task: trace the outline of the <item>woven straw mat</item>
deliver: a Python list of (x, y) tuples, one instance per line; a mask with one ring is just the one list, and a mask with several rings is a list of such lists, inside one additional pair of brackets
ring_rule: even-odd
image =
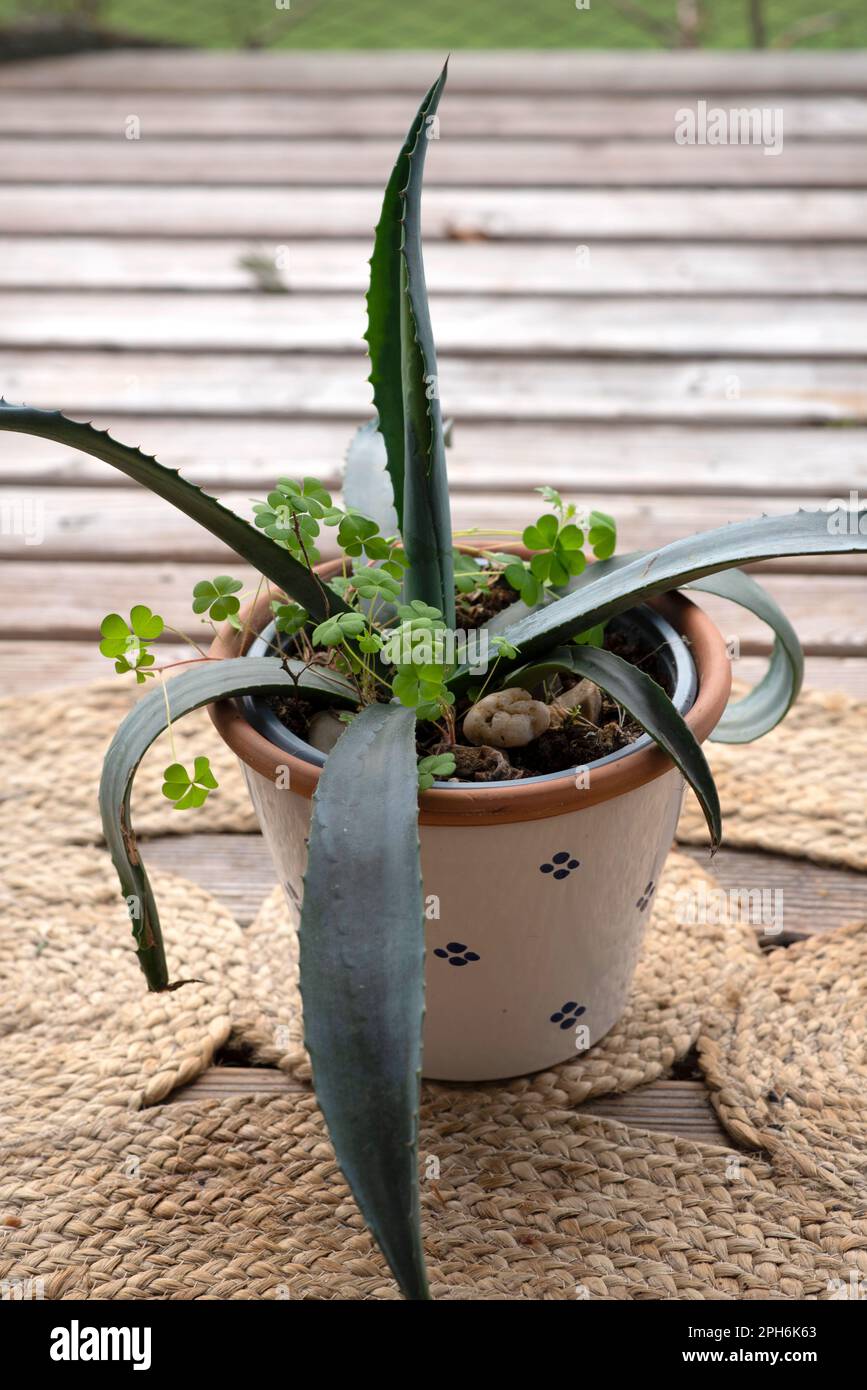
[[(167, 996), (147, 994), (133, 953), (128, 921), (99, 832), (95, 794), (103, 748), (136, 694), (121, 682), (1, 704), (2, 760), (0, 908), (0, 1066), (3, 1074), (0, 1275), (4, 1297), (33, 1279), (47, 1299), (396, 1298), (398, 1293), (339, 1173), (310, 1084), (298, 1006), (294, 928), (276, 889), (245, 932), (206, 891), (170, 874), (153, 874), (173, 974), (202, 980)], [(452, 1299), (680, 1299), (823, 1298), (867, 1271), (867, 1123), (864, 1115), (867, 930), (857, 925), (763, 957), (748, 926), (733, 920), (687, 928), (675, 922), (674, 895), (707, 877), (692, 861), (673, 853), (666, 866), (629, 1010), (617, 1028), (585, 1057), (542, 1074), (486, 1087), (425, 1086), (421, 1133), (423, 1213), (424, 1237), (434, 1297)], [(579, 1102), (661, 1077), (695, 1045), (731, 1147), (695, 1143), (581, 1114)], [(157, 746), (138, 775), (133, 810), (142, 841), (167, 832), (255, 830), (239, 772), (202, 713), (176, 729), (178, 758), (208, 753), (221, 787), (200, 812), (178, 816), (158, 792), (168, 750)], [(286, 1093), (175, 1101), (171, 1094), (200, 1075), (230, 1040), (255, 1062), (284, 1072)], [(834, 746), (864, 746), (865, 708), (843, 697), (810, 695), (774, 740), (778, 760), (794, 759), (815, 734), (817, 709), (833, 715)], [(867, 845), (864, 817), (854, 823), (845, 766), (834, 758), (821, 816), (825, 858), (847, 863)], [(773, 847), (806, 854), (798, 810), (770, 758), (761, 802), (780, 831)], [(750, 755), (712, 752), (729, 804), (735, 777), (751, 777)], [(736, 817), (738, 844), (768, 843), (766, 818)]]

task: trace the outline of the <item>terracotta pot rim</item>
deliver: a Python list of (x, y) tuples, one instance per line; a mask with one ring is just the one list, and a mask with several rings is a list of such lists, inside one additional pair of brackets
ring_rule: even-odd
[[(626, 793), (672, 770), (674, 763), (656, 744), (633, 751), (615, 761), (592, 767), (587, 786), (576, 786), (575, 770), (565, 770), (561, 776), (542, 782), (511, 782), (431, 789), (419, 795), (421, 825), (485, 825), (546, 818), (582, 809)], [(718, 723), (728, 700), (731, 686), (731, 666), (723, 638), (709, 616), (679, 592), (671, 592), (648, 600), (687, 642), (696, 668), (698, 693), (684, 720), (701, 743)], [(207, 707), (217, 731), (245, 765), (273, 781), (288, 770), (291, 789), (309, 800), (318, 785), (321, 768), (278, 747), (251, 726), (233, 701), (224, 700)], [(217, 658), (239, 657), (270, 617), (269, 599), (264, 595), (247, 613), (252, 631), (242, 649), (241, 635), (227, 623), (220, 630), (209, 652)], [(328, 564), (320, 567), (326, 577), (335, 566)]]

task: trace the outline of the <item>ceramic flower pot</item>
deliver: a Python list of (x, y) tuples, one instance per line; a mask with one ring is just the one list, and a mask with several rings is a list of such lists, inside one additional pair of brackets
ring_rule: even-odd
[[(614, 1026), (625, 1008), (661, 870), (673, 840), (684, 784), (670, 760), (646, 736), (629, 747), (578, 770), (501, 783), (440, 783), (420, 796), (420, 841), (426, 909), (426, 1010), (424, 1030), (424, 1074), (432, 1079), (482, 1082), (547, 1068), (596, 1043)], [(240, 759), (260, 824), (291, 907), (300, 909), (312, 797), (325, 757), (290, 733), (260, 699), (248, 699), (210, 707), (218, 731)], [(666, 656), (674, 686), (673, 699), (697, 738), (704, 741), (719, 719), (730, 693), (730, 665), (721, 635), (705, 613), (679, 594), (671, 593), (616, 620), (640, 628)], [(240, 655), (239, 635), (227, 628), (211, 648), (214, 656)], [(271, 618), (266, 601), (254, 611), (252, 627), (260, 632)]]

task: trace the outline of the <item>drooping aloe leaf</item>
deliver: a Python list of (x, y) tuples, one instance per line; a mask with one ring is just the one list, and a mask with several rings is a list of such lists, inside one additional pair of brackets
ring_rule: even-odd
[[(589, 568), (569, 595), (541, 608), (503, 629), (501, 635), (526, 657), (538, 655), (567, 641), (571, 636), (636, 605), (655, 594), (666, 592), (719, 572), (768, 558), (813, 554), (840, 554), (867, 550), (867, 508), (851, 512), (851, 521), (842, 535), (830, 529), (828, 512), (803, 510), (778, 516), (765, 516), (680, 539), (656, 551), (638, 555), (625, 564), (610, 559), (602, 565)], [(464, 688), (471, 678), (467, 667), (458, 668), (448, 682), (455, 689)]]
[(166, 500), (211, 532), (308, 610), (320, 622), (331, 613), (344, 610), (346, 606), (339, 597), (315, 578), (308, 569), (268, 537), (170, 468), (136, 448), (123, 445), (90, 424), (72, 421), (59, 412), (12, 405), (0, 399), (0, 429), (40, 436), (80, 450), (110, 464)]
[(775, 639), (767, 671), (759, 683), (745, 696), (728, 707), (710, 737), (712, 741), (728, 743), (748, 742), (763, 736), (783, 719), (799, 693), (803, 681), (804, 667), (803, 653), (795, 630), (775, 600), (750, 576), (736, 568), (689, 583), (683, 587), (720, 596), (750, 610), (774, 630)]
[(423, 905), (417, 819), (417, 780), (414, 712), (401, 706), (375, 704), (357, 714), (328, 757), (314, 799), (300, 929), (300, 973), (306, 1040), (312, 1063), (315, 1088), (339, 1162), (365, 1218), (406, 1297), (428, 1297), (420, 1231), (417, 1142), (424, 987)]
[(343, 482), (343, 499), (345, 507), (357, 510), (376, 522), (383, 536), (393, 536), (399, 532), (399, 524), (394, 502), (393, 487), (387, 464), (387, 457), (383, 437), (374, 419), (362, 425), (355, 433), (347, 450)]
[[(131, 794), (136, 771), (147, 749), (168, 726), (166, 695), (173, 723), (192, 710), (222, 698), (296, 688), (295, 682), (280, 660), (273, 658), (248, 658), (198, 662), (140, 700), (121, 723), (105, 756), (99, 792), (99, 801), (103, 831), (130, 913), (139, 962), (152, 992), (177, 987), (170, 984), (157, 907), (139, 851), (131, 821)], [(327, 694), (330, 702), (352, 706), (357, 701), (353, 687), (336, 673), (317, 668), (304, 669), (300, 661), (286, 661), (286, 665), (297, 674), (306, 691)]]
[(718, 794), (704, 753), (688, 726), (660, 685), (640, 669), (605, 649), (586, 646), (557, 647), (536, 663), (526, 665), (511, 673), (504, 685), (531, 689), (555, 673), (568, 672), (591, 680), (626, 710), (670, 757), (695, 792), (707, 821), (713, 849), (719, 846), (721, 834), (721, 812)]
[(449, 626), (454, 626), (451, 520), (446, 473), (444, 431), (438, 391), (438, 372), (427, 298), (421, 244), (420, 208), (424, 163), (438, 103), (446, 81), (447, 63), (418, 110), (386, 188), (371, 261), (367, 339), (375, 404), (385, 445), (397, 516), (408, 560), (407, 597), (419, 598), (442, 611)]

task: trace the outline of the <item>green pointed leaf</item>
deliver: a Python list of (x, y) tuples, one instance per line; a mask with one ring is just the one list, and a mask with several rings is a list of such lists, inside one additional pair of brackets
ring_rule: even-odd
[(318, 620), (347, 607), (338, 596), (320, 584), (307, 567), (296, 560), (284, 549), (179, 474), (141, 451), (121, 444), (91, 425), (70, 420), (60, 413), (13, 405), (0, 400), (0, 428), (50, 439), (101, 459), (168, 501), (212, 533), (309, 611)]
[(557, 672), (566, 671), (591, 680), (627, 711), (669, 756), (695, 792), (707, 821), (713, 849), (718, 848), (721, 836), (721, 815), (719, 799), (713, 777), (701, 747), (663, 689), (648, 675), (613, 653), (600, 648), (570, 646), (555, 649), (541, 660), (513, 672), (504, 684), (531, 689)]
[(431, 126), (447, 76), (447, 64), (419, 107), (386, 188), (371, 261), (367, 338), (375, 405), (385, 446), (396, 512), (409, 564), (406, 580), (408, 594), (436, 604), (454, 627), (454, 593), (451, 522), (446, 472), (444, 432), (438, 392), (438, 371), (428, 306), (421, 247), (420, 211), (423, 171)]
[(417, 777), (414, 714), (400, 706), (376, 704), (363, 709), (352, 721), (326, 761), (314, 798), (299, 936), (305, 1039), (312, 1063), (315, 1088), (339, 1162), (361, 1210), (406, 1297), (428, 1298), (419, 1218), (418, 1125), (424, 985), (424, 926), (417, 815)]

